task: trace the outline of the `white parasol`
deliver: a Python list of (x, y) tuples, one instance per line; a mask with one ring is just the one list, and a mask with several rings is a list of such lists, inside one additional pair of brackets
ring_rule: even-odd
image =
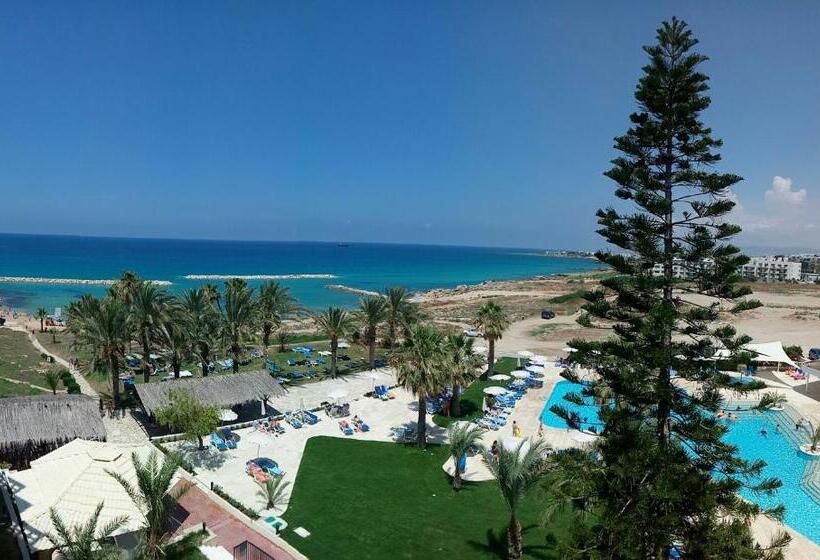
[(518, 370), (511, 372), (511, 376), (516, 378), (519, 379), (525, 379), (530, 377), (530, 373), (528, 371), (522, 370)]
[(506, 381), (510, 379), (510, 376), (505, 374), (495, 374), (493, 375), (488, 377), (489, 380), (496, 381)]
[(505, 388), (498, 386), (492, 386), (486, 387), (483, 391), (484, 393), (489, 395), (498, 396), (504, 394), (508, 392)]

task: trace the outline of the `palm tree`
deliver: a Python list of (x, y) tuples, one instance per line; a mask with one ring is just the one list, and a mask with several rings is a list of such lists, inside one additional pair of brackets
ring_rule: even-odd
[(413, 322), (417, 317), (417, 308), (415, 304), (410, 301), (410, 293), (403, 287), (392, 287), (386, 289), (384, 295), (386, 302), (386, 320), (388, 327), (388, 342), (391, 349), (395, 348), (399, 330), (402, 326), (406, 326)]
[(448, 335), (446, 342), (446, 348), (450, 379), (453, 389), (453, 395), (450, 405), (450, 416), (461, 417), (460, 399), (463, 388), (475, 381), (478, 376), (476, 372), (480, 362), (473, 348), (474, 343), (472, 338), (461, 334), (457, 335)]
[(363, 340), (368, 346), (368, 360), (372, 368), (375, 367), (375, 350), (377, 338), (378, 328), (385, 320), (387, 316), (387, 306), (385, 298), (377, 296), (369, 296), (360, 299), (357, 316), (363, 330)]
[(122, 302), (107, 296), (101, 300), (88, 296), (69, 306), (67, 316), (68, 320), (67, 325), (69, 329), (75, 336), (75, 344), (89, 350), (94, 357), (93, 367), (99, 359), (106, 363), (111, 379), (113, 404), (116, 409), (119, 405), (119, 361), (124, 353), (124, 347), (129, 339), (128, 332), (127, 314)]
[(459, 490), (462, 486), (462, 482), (461, 473), (459, 469), (459, 463), (461, 459), (467, 452), (470, 448), (479, 446), (482, 434), (482, 429), (477, 425), (465, 422), (458, 422), (448, 426), (448, 438), (449, 452), (454, 464), (453, 488)]
[(113, 298), (118, 300), (123, 304), (127, 306), (131, 304), (134, 295), (137, 290), (144, 282), (137, 274), (131, 271), (124, 271), (121, 275), (120, 279), (115, 282), (110, 289), (109, 293)]
[(761, 410), (777, 409), (782, 408), (788, 399), (783, 393), (779, 393), (775, 391), (763, 393), (760, 401), (754, 408)]
[(117, 472), (105, 471), (119, 482), (144, 517), (144, 540), (142, 544), (144, 558), (154, 560), (161, 557), (163, 546), (171, 534), (166, 531), (173, 503), (189, 490), (190, 485), (182, 482), (172, 491), (171, 485), (179, 463), (179, 458), (173, 454), (165, 456), (163, 461), (158, 461), (158, 453), (151, 453), (145, 461), (141, 460), (135, 451), (132, 456), (136, 481), (136, 485)]
[(483, 334), (483, 338), (488, 341), (488, 374), (493, 370), (495, 358), (495, 341), (501, 339), (504, 331), (509, 327), (510, 320), (502, 306), (490, 299), (480, 307), (475, 318), (476, 326)]
[(159, 340), (170, 356), (170, 364), (175, 378), (179, 378), (181, 364), (190, 351), (191, 343), (187, 326), (185, 313), (179, 302), (175, 301), (169, 304), (159, 328), (158, 335)]
[(241, 353), (245, 343), (253, 334), (253, 327), (256, 317), (257, 310), (254, 300), (253, 291), (244, 280), (235, 278), (227, 281), (225, 285), (224, 305), (221, 310), (221, 330), (223, 339), (232, 355), (234, 373), (238, 373)]
[(285, 502), (285, 495), (286, 489), (289, 483), (284, 482), (284, 477), (272, 477), (267, 479), (258, 493), (266, 500), (266, 505), (265, 509), (274, 509)]
[(205, 283), (201, 289), (204, 296), (208, 303), (216, 309), (220, 307), (221, 298), (221, 294), (218, 289), (217, 286), (211, 283)]
[(432, 326), (417, 324), (409, 329), (401, 346), (393, 358), (396, 367), (398, 383), (415, 394), (418, 400), (417, 444), (420, 448), (424, 448), (426, 444), (426, 399), (441, 392), (447, 381), (445, 373), (443, 338), (439, 331)]
[(287, 351), (287, 345), (289, 334), (288, 330), (283, 327), (277, 331), (276, 336), (279, 347), (278, 349), (281, 354)]
[(820, 444), (820, 426), (814, 428), (810, 426), (811, 431), (810, 434), (810, 439), (809, 443), (811, 453), (816, 453)]
[(549, 447), (544, 441), (522, 440), (512, 451), (503, 445), (498, 445), (496, 457), (485, 449), (483, 456), (485, 464), (495, 478), (502, 496), (510, 513), (510, 519), (507, 531), (507, 558), (511, 560), (522, 558), (522, 542), (521, 526), (517, 518), (517, 510), (520, 503), (526, 494), (541, 478), (546, 470), (545, 456)]
[(65, 560), (112, 560), (119, 558), (120, 552), (118, 548), (109, 542), (99, 542), (109, 540), (112, 535), (126, 524), (128, 520), (127, 516), (120, 516), (113, 519), (101, 527), (98, 527), (99, 519), (104, 503), (100, 501), (91, 517), (84, 523), (70, 528), (53, 507), (48, 511), (54, 531), (46, 534), (47, 538), (55, 545)]
[(219, 324), (219, 316), (212, 305), (204, 288), (186, 290), (183, 295), (180, 303), (183, 313), (183, 324), (192, 350), (199, 360), (203, 377), (208, 375), (211, 356), (213, 350), (217, 345), (217, 335)]
[(44, 326), (44, 322), (48, 315), (48, 311), (45, 308), (41, 307), (35, 311), (35, 316), (40, 322), (40, 327), (39, 332), (42, 333), (45, 331)]
[(301, 309), (297, 301), (290, 293), (290, 289), (274, 281), (270, 281), (261, 284), (258, 301), (259, 309), (259, 315), (262, 325), (262, 342), (266, 352), (273, 332), (281, 328), (283, 319), (287, 316), (297, 312)]
[(337, 356), (339, 339), (345, 336), (354, 329), (354, 320), (352, 315), (347, 311), (343, 309), (334, 307), (330, 307), (313, 319), (320, 330), (330, 338), (331, 366), (331, 376), (335, 378), (337, 371)]
[(128, 307), (128, 320), (133, 331), (142, 348), (143, 356), (142, 362), (144, 382), (149, 382), (151, 371), (150, 357), (152, 349), (152, 342), (158, 336), (160, 327), (164, 320), (171, 299), (169, 294), (157, 286), (147, 282), (141, 282), (133, 291), (130, 296), (131, 303)]
[(60, 374), (57, 370), (53, 369), (48, 369), (44, 374), (44, 381), (47, 387), (53, 391), (51, 392), (55, 395), (61, 379)]

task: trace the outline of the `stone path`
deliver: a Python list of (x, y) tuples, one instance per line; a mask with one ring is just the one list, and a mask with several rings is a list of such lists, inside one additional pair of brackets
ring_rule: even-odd
[(148, 435), (136, 419), (127, 410), (113, 417), (106, 415), (103, 416), (103, 424), (105, 427), (107, 435), (107, 441), (114, 443), (131, 444), (143, 444), (149, 441)]

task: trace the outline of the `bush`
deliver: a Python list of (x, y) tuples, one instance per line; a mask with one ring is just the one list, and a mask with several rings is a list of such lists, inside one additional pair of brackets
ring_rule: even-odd
[(581, 290), (577, 290), (572, 292), (554, 297), (547, 300), (551, 303), (557, 303), (555, 304), (565, 303), (578, 300), (583, 299), (587, 291)]
[(797, 345), (792, 345), (784, 347), (785, 352), (789, 358), (795, 361), (803, 360), (803, 350), (801, 346)]
[(212, 487), (213, 492), (220, 496), (234, 507), (246, 515), (253, 520), (257, 520), (261, 516), (254, 510), (248, 508), (225, 492), (221, 486), (214, 484)]

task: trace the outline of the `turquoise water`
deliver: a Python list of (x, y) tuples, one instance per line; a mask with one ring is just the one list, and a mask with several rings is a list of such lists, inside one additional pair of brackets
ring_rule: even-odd
[[(779, 478), (784, 485), (773, 497), (757, 496), (747, 490), (741, 492), (742, 496), (767, 508), (781, 503), (786, 506), (785, 523), (820, 545), (820, 459), (814, 459), (800, 452), (796, 442), (806, 436), (794, 434), (794, 424), (784, 414), (772, 411), (763, 413), (739, 412), (737, 421), (727, 421), (730, 428), (725, 440), (737, 446), (741, 457), (749, 461), (760, 459), (768, 463), (761, 476)], [(592, 405), (591, 399), (585, 399), (589, 404), (583, 406), (568, 402), (563, 398), (567, 393), (579, 391), (580, 385), (567, 381), (557, 383), (542, 411), (540, 418), (543, 424), (556, 428), (566, 428), (566, 422), (549, 410), (555, 404), (561, 405), (587, 419), (582, 425), (585, 430), (594, 425), (599, 431), (602, 426), (598, 413), (599, 407)], [(817, 502), (803, 487), (804, 477), (808, 474), (814, 481), (819, 495)], [(764, 436), (759, 432), (765, 425), (768, 435)], [(779, 423), (781, 432), (775, 429)]]
[[(742, 491), (741, 495), (749, 500), (767, 507), (782, 503), (786, 506), (785, 523), (820, 545), (820, 501), (815, 501), (804, 489), (801, 484), (807, 468), (812, 468), (816, 483), (820, 483), (820, 469), (815, 470), (819, 465), (818, 460), (801, 453), (794, 443), (775, 430), (776, 424), (780, 424), (781, 431), (794, 431), (794, 425), (780, 414), (773, 412), (763, 413), (741, 413), (738, 420), (730, 423), (730, 429), (725, 439), (729, 443), (738, 446), (741, 457), (747, 460), (763, 459), (767, 464), (761, 476), (766, 477), (775, 477), (781, 480), (783, 485), (774, 497), (757, 496), (747, 491)], [(768, 433), (764, 438), (759, 432), (764, 425)]]
[[(209, 241), (42, 236), (0, 234), (0, 276), (97, 279), (115, 279), (125, 270), (133, 270), (147, 279), (172, 281), (171, 291), (178, 291), (198, 285), (203, 281), (187, 280), (182, 276), (196, 274), (241, 275), (307, 274), (333, 274), (334, 279), (295, 279), (282, 281), (305, 306), (314, 309), (331, 305), (354, 306), (360, 296), (328, 289), (329, 284), (340, 284), (364, 290), (381, 291), (385, 286), (402, 285), (413, 291), (452, 287), (495, 279), (517, 279), (542, 275), (595, 270), (601, 265), (595, 260), (545, 257), (532, 249), (516, 249), (352, 243), (341, 248), (337, 243)], [(48, 309), (62, 305), (84, 293), (103, 294), (107, 288), (103, 286), (0, 283), (0, 299), (7, 305), (30, 311), (42, 306)]]
[(583, 397), (585, 405), (576, 404), (563, 399), (566, 394), (575, 392), (580, 394), (581, 385), (565, 380), (557, 383), (543, 409), (540, 418), (542, 423), (548, 426), (556, 428), (567, 428), (566, 422), (550, 410), (552, 406), (557, 405), (562, 406), (571, 412), (577, 413), (581, 421), (581, 429), (588, 430), (593, 426), (598, 431), (602, 430), (603, 424), (599, 416), (600, 407), (595, 405), (592, 397)]

